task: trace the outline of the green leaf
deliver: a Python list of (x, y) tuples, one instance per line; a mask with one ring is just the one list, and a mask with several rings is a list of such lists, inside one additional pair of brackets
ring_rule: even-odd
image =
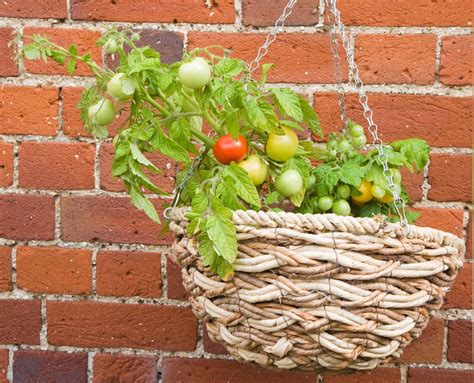
[(112, 172), (113, 176), (117, 177), (121, 175), (127, 171), (128, 169), (128, 158), (124, 156), (120, 157), (115, 157), (112, 166)]
[(166, 156), (171, 157), (178, 161), (183, 162), (189, 162), (190, 160), (188, 152), (181, 146), (173, 140), (165, 135), (161, 129), (158, 126), (152, 139), (152, 144), (155, 150), (159, 151)]
[(75, 44), (72, 44), (68, 49), (68, 50), (71, 54), (73, 56), (77, 56), (78, 52), (77, 47)]
[(282, 88), (273, 88), (269, 90), (273, 95), (276, 103), (281, 113), (285, 116), (289, 116), (298, 122), (303, 122), (303, 112), (301, 108), (300, 101), (298, 95), (290, 89)]
[(339, 172), (332, 168), (332, 166), (325, 164), (314, 168), (313, 174), (315, 175), (316, 179), (314, 188), (318, 196), (330, 195), (332, 191), (339, 181)]
[(349, 162), (345, 162), (341, 167), (339, 173), (340, 180), (345, 183), (354, 186), (359, 186), (365, 174), (365, 167), (361, 167), (360, 165)]
[(267, 63), (262, 65), (262, 74), (258, 84), (262, 85), (265, 84), (267, 80), (268, 73), (271, 69), (275, 67), (275, 66), (276, 65)]
[(216, 189), (216, 194), (223, 204), (230, 209), (235, 210), (243, 209), (243, 206), (238, 197), (235, 189), (233, 183), (224, 183), (220, 182)]
[(226, 126), (228, 132), (232, 137), (235, 140), (237, 140), (240, 134), (240, 129), (238, 117), (238, 111), (235, 109), (228, 111), (225, 117), (225, 128)]
[(152, 219), (154, 222), (161, 223), (159, 216), (154, 206), (151, 201), (146, 198), (136, 187), (132, 186), (129, 190), (131, 198), (131, 203), (139, 209), (144, 211), (148, 217)]
[(368, 169), (365, 178), (369, 181), (373, 182), (373, 183), (378, 185), (381, 187), (386, 189), (388, 186), (388, 182), (383, 172), (383, 167), (375, 162), (373, 162)]
[(319, 118), (313, 108), (308, 102), (305, 97), (299, 95), (299, 100), (301, 109), (303, 114), (303, 122), (307, 125), (311, 132), (319, 136), (319, 137), (323, 137), (323, 132), (321, 127)]
[(260, 208), (261, 206), (259, 195), (255, 186), (246, 171), (234, 163), (232, 163), (224, 168), (223, 175), (224, 179), (228, 177), (232, 180), (232, 184), (236, 191), (237, 195), (241, 198), (246, 202), (255, 207)]
[(418, 172), (422, 171), (429, 160), (429, 154), (430, 150), (429, 146), (426, 141), (421, 139), (413, 138), (411, 139), (402, 140), (396, 141), (391, 143), (391, 147), (405, 156), (409, 163), (413, 163), (415, 166)]
[(277, 191), (274, 191), (272, 192), (266, 196), (265, 200), (265, 204), (270, 205), (277, 202), (281, 200), (283, 196)]
[(203, 259), (204, 265), (209, 266), (213, 272), (215, 272), (224, 280), (228, 280), (232, 277), (233, 273), (233, 268), (232, 264), (228, 262), (223, 258), (221, 257), (215, 252), (213, 244), (206, 232), (201, 232), (198, 237), (199, 245), (199, 253)]
[(359, 208), (359, 214), (357, 214), (361, 217), (372, 217), (376, 215), (380, 215), (382, 213), (382, 209), (380, 205), (380, 204), (373, 200), (371, 201), (366, 203)]
[(253, 126), (260, 130), (265, 130), (267, 123), (267, 119), (263, 111), (262, 111), (254, 98), (248, 98), (246, 106), (247, 115), (249, 119)]
[(145, 157), (135, 143), (130, 143), (130, 150), (133, 158), (138, 162), (146, 167), (151, 169), (157, 173), (161, 173), (161, 170), (158, 168), (150, 161)]
[(218, 61), (218, 63), (214, 66), (215, 74), (220, 75), (227, 77), (234, 77), (240, 74), (245, 68), (245, 64), (240, 60), (225, 57)]
[(282, 126), (288, 127), (292, 129), (301, 131), (305, 130), (301, 127), (301, 125), (293, 121), (289, 120), (281, 120), (279, 121)]
[(76, 60), (72, 58), (67, 62), (66, 67), (69, 74), (69, 75), (73, 75), (76, 69)]

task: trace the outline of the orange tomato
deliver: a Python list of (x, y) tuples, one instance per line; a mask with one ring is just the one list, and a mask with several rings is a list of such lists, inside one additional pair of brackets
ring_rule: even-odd
[(359, 186), (357, 188), (358, 191), (363, 194), (355, 195), (355, 193), (354, 192), (351, 196), (352, 200), (356, 203), (364, 203), (368, 202), (373, 199), (373, 196), (371, 192), (372, 184), (372, 183), (366, 180), (363, 180)]

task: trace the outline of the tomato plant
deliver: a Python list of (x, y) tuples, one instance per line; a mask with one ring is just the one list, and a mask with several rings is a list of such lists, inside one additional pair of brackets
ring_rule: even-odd
[(247, 142), (241, 134), (238, 137), (236, 141), (230, 134), (226, 134), (218, 139), (214, 145), (213, 152), (215, 157), (220, 163), (224, 164), (228, 164), (233, 161), (239, 162), (246, 156), (248, 145), (247, 147)]
[(88, 117), (98, 125), (103, 126), (110, 124), (115, 119), (116, 115), (115, 107), (112, 102), (108, 99), (103, 98), (98, 101), (92, 105), (88, 109)]
[(196, 57), (190, 62), (181, 64), (178, 74), (179, 79), (183, 85), (191, 89), (200, 89), (210, 82), (211, 76), (211, 68), (208, 63), (204, 58), (200, 57)]
[(283, 127), (284, 134), (270, 134), (266, 143), (266, 152), (269, 158), (275, 161), (279, 162), (283, 162), (288, 160), (296, 154), (298, 147), (299, 140), (295, 132), (289, 128)]
[(238, 164), (241, 168), (245, 169), (249, 175), (253, 183), (257, 186), (263, 184), (267, 176), (268, 171), (267, 166), (256, 154), (251, 154), (246, 160), (242, 161)]
[(300, 173), (293, 169), (289, 169), (284, 172), (277, 177), (275, 184), (276, 189), (282, 196), (289, 197), (295, 195), (301, 192), (303, 188), (303, 179)]
[(332, 211), (334, 214), (341, 215), (345, 216), (350, 214), (351, 212), (351, 208), (349, 204), (346, 200), (339, 200), (335, 202), (332, 207)]
[(131, 98), (135, 90), (135, 86), (132, 81), (126, 78), (126, 76), (122, 73), (117, 73), (110, 79), (107, 85), (107, 90), (110, 95), (118, 99), (123, 101), (127, 100)]

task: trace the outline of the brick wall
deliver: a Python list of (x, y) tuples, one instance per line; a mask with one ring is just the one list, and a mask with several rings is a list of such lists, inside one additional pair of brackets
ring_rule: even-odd
[[(280, 0), (165, 0), (94, 0), (10, 0), (0, 3), (0, 238), (0, 382), (49, 382), (314, 382), (315, 375), (270, 371), (240, 365), (229, 359), (220, 346), (213, 344), (191, 312), (180, 283), (180, 271), (163, 256), (171, 236), (158, 236), (160, 228), (130, 206), (121, 184), (111, 177), (112, 144), (94, 140), (83, 130), (76, 107), (82, 86), (91, 82), (90, 71), (81, 67), (75, 77), (66, 77), (63, 68), (38, 62), (14, 63), (8, 43), (12, 32), (46, 34), (62, 44), (77, 42), (81, 50), (88, 50), (100, 61), (103, 55), (93, 42), (110, 25), (132, 26), (142, 32), (145, 42), (159, 48), (166, 63), (179, 59), (184, 49), (200, 45), (221, 44), (233, 49), (236, 55), (251, 60), (286, 1)], [(409, 177), (409, 190), (423, 216), (419, 222), (467, 237), (471, 236), (472, 122), (472, 46), (470, 1), (464, 0), (345, 0), (340, 2), (343, 18), (355, 40), (355, 55), (379, 124), (387, 140), (417, 136), (427, 139), (434, 148), (426, 175)], [(372, 374), (338, 378), (327, 375), (325, 382), (470, 382), (472, 378), (472, 242), (469, 238), (468, 260), (444, 304), (419, 340), (407, 350), (400, 363), (377, 370)], [(270, 77), (271, 82), (285, 83), (312, 99), (327, 132), (338, 128), (337, 103), (328, 37), (315, 1), (301, 0), (290, 20), (290, 25), (270, 50), (267, 60), (278, 65)], [(158, 181), (168, 190), (173, 190), (173, 164)], [(348, 95), (349, 115), (360, 119), (361, 114), (354, 95)], [(156, 198), (157, 207), (162, 210), (163, 202)]]

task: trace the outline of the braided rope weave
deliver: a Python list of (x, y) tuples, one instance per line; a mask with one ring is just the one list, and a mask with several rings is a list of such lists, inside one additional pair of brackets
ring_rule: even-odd
[(382, 218), (358, 218), (325, 214), (298, 214), (286, 212), (236, 211), (233, 217), (238, 239), (238, 255), (233, 279), (225, 282), (205, 267), (198, 253), (196, 239), (186, 234), (187, 208), (174, 208), (171, 213), (170, 227), (176, 236), (170, 255), (181, 266), (184, 283), (195, 315), (206, 322), (211, 339), (226, 346), (227, 350), (238, 360), (254, 362), (261, 366), (312, 371), (323, 369), (342, 370), (346, 369), (369, 370), (400, 356), (404, 348), (419, 336), (428, 323), (430, 311), (441, 306), (445, 294), (461, 267), (465, 249), (464, 242), (456, 236), (435, 229), (410, 226), (406, 229), (397, 224), (389, 223)]

